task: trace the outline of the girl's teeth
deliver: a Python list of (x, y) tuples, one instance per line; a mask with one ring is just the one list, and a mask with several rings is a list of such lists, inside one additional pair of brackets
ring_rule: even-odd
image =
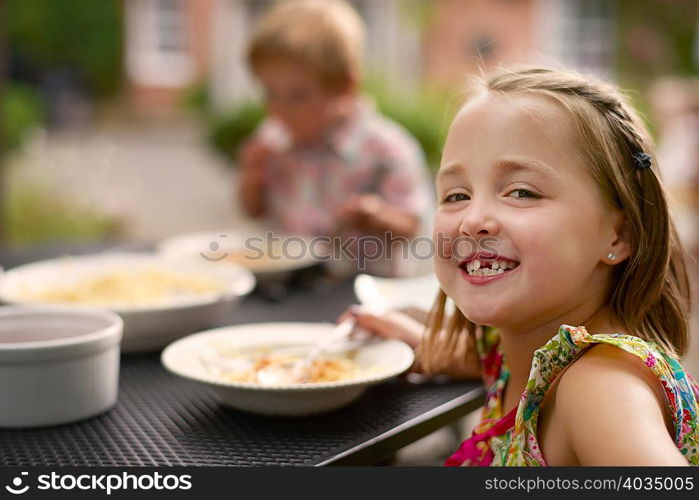
[(469, 275), (474, 276), (492, 276), (502, 274), (507, 271), (515, 268), (516, 266), (515, 262), (503, 261), (493, 261), (490, 263), (490, 267), (481, 267), (481, 262), (478, 258), (466, 263), (466, 270)]
[(505, 272), (505, 268), (492, 269), (486, 268), (475, 269), (470, 269), (467, 264), (467, 273), (471, 276), (491, 276), (503, 274)]

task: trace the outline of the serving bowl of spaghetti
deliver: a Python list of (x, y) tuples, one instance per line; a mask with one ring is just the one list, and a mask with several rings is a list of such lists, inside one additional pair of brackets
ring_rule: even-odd
[(56, 306), (96, 306), (110, 309), (120, 315), (124, 323), (122, 352), (137, 352), (157, 350), (179, 337), (209, 327), (224, 324), (234, 305), (255, 286), (254, 276), (245, 268), (231, 264), (199, 262), (193, 259), (167, 258), (149, 253), (127, 253), (107, 252), (100, 254), (63, 257), (36, 262), (11, 269), (5, 273), (0, 281), (0, 301), (7, 304), (50, 304)]
[(172, 343), (162, 351), (161, 362), (170, 372), (208, 387), (223, 404), (242, 411), (275, 416), (301, 416), (327, 412), (352, 403), (370, 386), (383, 382), (408, 370), (414, 361), (413, 349), (399, 340), (381, 340), (360, 344), (350, 349), (331, 349), (312, 358), (307, 357), (307, 352), (331, 334), (335, 325), (328, 323), (294, 323), (267, 323), (233, 326), (214, 329), (187, 336)]

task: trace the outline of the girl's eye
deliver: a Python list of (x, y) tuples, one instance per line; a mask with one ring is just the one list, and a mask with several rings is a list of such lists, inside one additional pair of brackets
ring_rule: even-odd
[(454, 193), (445, 197), (444, 202), (451, 203), (449, 202), (454, 202), (465, 201), (469, 199), (468, 195), (464, 193)]
[(513, 197), (519, 199), (524, 199), (528, 198), (535, 199), (540, 197), (531, 191), (524, 189), (514, 189), (516, 190), (512, 190), (509, 194)]

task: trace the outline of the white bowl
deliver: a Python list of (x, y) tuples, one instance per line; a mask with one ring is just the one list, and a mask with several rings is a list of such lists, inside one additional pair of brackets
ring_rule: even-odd
[(219, 379), (206, 367), (206, 363), (202, 358), (203, 353), (215, 346), (245, 348), (258, 346), (293, 345), (307, 345), (319, 342), (336, 326), (329, 323), (264, 323), (214, 329), (185, 337), (166, 347), (161, 356), (162, 363), (170, 371), (177, 375), (206, 385), (227, 405), (245, 411), (267, 415), (286, 416), (300, 416), (326, 412), (346, 405), (358, 398), (369, 386), (380, 383), (408, 370), (414, 362), (414, 354), (409, 345), (397, 340), (385, 340), (365, 345), (357, 349), (354, 359), (360, 370), (367, 372), (355, 378), (331, 382), (279, 385), (271, 386), (248, 382), (230, 382)]
[(26, 427), (47, 426), (71, 422), (97, 415), (113, 407), (117, 401), (119, 365), (119, 346), (122, 335), (123, 323), (119, 316), (107, 310), (87, 308), (5, 306), (0, 308), (0, 415), (0, 427)]
[[(179, 337), (225, 321), (235, 303), (252, 290), (255, 284), (255, 277), (245, 268), (226, 263), (210, 263), (200, 260), (167, 258), (148, 253), (105, 253), (101, 254), (57, 258), (20, 266), (7, 271), (0, 282), (0, 301), (12, 304), (33, 304), (44, 303), (32, 297), (31, 294), (63, 285), (80, 282), (88, 278), (112, 272), (156, 269), (173, 273), (205, 277), (221, 285), (220, 291), (182, 295), (160, 304), (142, 305), (132, 305), (123, 303), (99, 304), (121, 315), (124, 322), (124, 334), (121, 352), (133, 352), (157, 350)], [(76, 302), (65, 302), (60, 305), (76, 305)], [(79, 305), (93, 305), (85, 303)]]
[[(169, 257), (194, 257), (211, 262), (233, 262), (249, 269), (260, 282), (285, 281), (290, 277), (293, 271), (310, 267), (325, 259), (327, 248), (327, 243), (303, 236), (266, 233), (261, 229), (254, 231), (232, 231), (228, 230), (188, 233), (163, 240), (156, 247), (156, 252)], [(270, 245), (270, 241), (272, 246), (276, 244), (280, 248), (275, 248), (270, 258), (262, 258)], [(254, 258), (243, 258), (243, 254), (247, 249)], [(278, 239), (275, 244), (273, 238)]]
[(354, 281), (354, 289), (355, 295), (361, 304), (369, 308), (374, 308), (378, 310), (418, 308), (423, 311), (431, 311), (440, 289), (440, 285), (435, 275), (432, 273), (420, 276), (405, 278), (388, 278), (372, 276), (367, 274), (358, 275)]

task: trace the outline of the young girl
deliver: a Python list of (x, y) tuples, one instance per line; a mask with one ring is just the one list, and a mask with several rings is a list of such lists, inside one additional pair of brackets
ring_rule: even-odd
[[(450, 128), (437, 181), (438, 207), (435, 219), (435, 242), (445, 250), (435, 258), (435, 269), (442, 288), (423, 339), (419, 323), (396, 312), (381, 317), (355, 309), (358, 324), (382, 336), (403, 338), (418, 349), (420, 370), (427, 373), (444, 372), (467, 377), (482, 373), (488, 392), (482, 418), (473, 433), (447, 461), (447, 465), (699, 465), (699, 431), (697, 427), (699, 388), (677, 361), (688, 345), (689, 290), (682, 252), (668, 209), (649, 136), (634, 110), (614, 87), (590, 78), (561, 71), (532, 69), (501, 72), (474, 86), (473, 95), (457, 115)], [(443, 314), (447, 297), (458, 306), (451, 319)]]

